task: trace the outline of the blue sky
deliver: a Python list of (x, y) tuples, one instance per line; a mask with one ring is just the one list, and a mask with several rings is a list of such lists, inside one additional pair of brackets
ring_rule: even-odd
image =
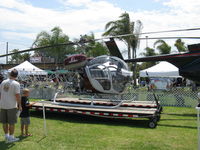
[[(9, 50), (15, 49), (25, 49), (30, 47), (39, 32), (44, 31), (50, 31), (53, 27), (58, 26), (62, 28), (64, 33), (68, 35), (72, 40), (75, 38), (79, 38), (81, 34), (87, 34), (93, 31), (96, 37), (101, 37), (101, 35), (104, 31), (105, 24), (112, 20), (116, 20), (125, 11), (129, 13), (132, 21), (140, 20), (143, 24), (143, 32), (187, 28), (200, 27), (200, 20), (199, 16), (200, 12), (200, 1), (198, 0), (158, 0), (0, 0), (0, 18), (1, 22), (0, 27), (0, 54), (5, 53), (5, 48), (6, 42), (9, 42)], [(152, 35), (148, 37), (155, 36), (199, 36), (200, 32), (189, 32), (185, 33), (181, 32), (182, 33), (171, 33)], [(144, 41), (141, 41), (140, 46), (138, 49), (138, 57), (146, 46)], [(188, 40), (184, 40), (187, 44), (200, 42), (198, 41)], [(123, 50), (127, 48), (121, 43), (119, 43), (119, 47)], [(153, 40), (148, 42), (150, 47), (152, 47), (154, 42)], [(169, 40), (168, 42), (172, 47), (174, 41)], [(3, 62), (0, 58), (0, 63)]]
[(167, 8), (163, 6), (161, 1), (159, 2), (160, 1), (148, 0), (110, 0), (108, 1), (117, 5), (117, 6), (123, 8), (125, 10), (130, 11), (134, 11), (147, 10), (145, 11), (152, 10), (164, 9)]
[(33, 6), (38, 7), (47, 8), (52, 9), (59, 10), (63, 8), (62, 4), (57, 0), (27, 0), (27, 2), (31, 3)]
[[(162, 1), (148, 0), (106, 0), (109, 2), (127, 11), (147, 10), (151, 10), (156, 9), (154, 10), (161, 9), (165, 9), (167, 8), (162, 5)], [(61, 3), (57, 0), (48, 0), (48, 2), (44, 0), (27, 0), (28, 2), (37, 7), (40, 7), (53, 9), (60, 10), (64, 9), (64, 8)], [(97, 1), (99, 0), (95, 0)]]

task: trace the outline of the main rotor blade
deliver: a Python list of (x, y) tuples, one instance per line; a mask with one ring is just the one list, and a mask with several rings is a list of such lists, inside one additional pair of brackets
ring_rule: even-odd
[(67, 43), (65, 43), (53, 45), (45, 46), (41, 47), (33, 48), (28, 49), (19, 51), (18, 52), (14, 52), (7, 54), (0, 55), (0, 57), (10, 56), (10, 55), (22, 53), (33, 51), (37, 51), (48, 48), (53, 47), (67, 46), (70, 45), (74, 45), (77, 43), (71, 42)]
[(139, 40), (147, 40), (160, 39), (200, 39), (200, 37), (182, 37), (176, 36), (178, 37), (147, 37), (139, 38)]
[(169, 32), (167, 33), (171, 32), (175, 32), (188, 31), (200, 30), (200, 28), (191, 28), (187, 29), (183, 29), (171, 30), (160, 31), (150, 32), (145, 32), (140, 34), (153, 34), (160, 33), (164, 33)]
[(184, 29), (170, 30), (161, 31), (149, 32), (145, 32), (137, 34), (132, 33), (130, 34), (126, 34), (113, 36), (109, 36), (102, 38), (97, 39), (95, 40), (100, 40), (114, 38), (118, 38), (130, 36), (140, 35), (151, 34), (163, 33), (176, 32), (187, 31), (191, 31), (200, 30), (200, 28), (190, 28), (188, 29)]

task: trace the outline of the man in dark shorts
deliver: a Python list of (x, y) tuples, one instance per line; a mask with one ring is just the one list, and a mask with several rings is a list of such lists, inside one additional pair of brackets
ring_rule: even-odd
[(3, 81), (0, 86), (0, 106), (1, 110), (0, 115), (0, 121), (1, 121), (3, 125), (3, 129), (5, 134), (5, 139), (7, 143), (15, 142), (19, 140), (19, 138), (15, 138), (14, 135), (15, 125), (17, 122), (17, 111), (20, 110), (21, 112), (22, 108), (21, 106), (20, 91), (20, 84), (16, 81), (15, 81), (18, 75), (18, 73), (16, 69), (15, 69), (10, 72), (10, 77), (6, 80)]

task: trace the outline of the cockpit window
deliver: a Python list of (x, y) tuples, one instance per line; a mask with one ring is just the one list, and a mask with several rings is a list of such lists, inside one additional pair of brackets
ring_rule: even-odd
[(109, 78), (108, 77), (108, 73), (105, 68), (104, 69), (102, 65), (102, 67), (100, 66), (94, 66), (89, 69), (90, 71), (91, 77), (97, 79)]

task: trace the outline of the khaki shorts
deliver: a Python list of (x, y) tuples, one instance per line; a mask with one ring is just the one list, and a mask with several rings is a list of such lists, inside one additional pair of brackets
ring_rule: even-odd
[(0, 112), (0, 122), (4, 124), (8, 124), (13, 125), (16, 123), (17, 123), (17, 114), (16, 116), (17, 112), (17, 108), (12, 108), (14, 109), (1, 109)]
[(24, 117), (26, 118), (21, 118), (21, 125), (29, 125), (30, 123), (30, 117)]

